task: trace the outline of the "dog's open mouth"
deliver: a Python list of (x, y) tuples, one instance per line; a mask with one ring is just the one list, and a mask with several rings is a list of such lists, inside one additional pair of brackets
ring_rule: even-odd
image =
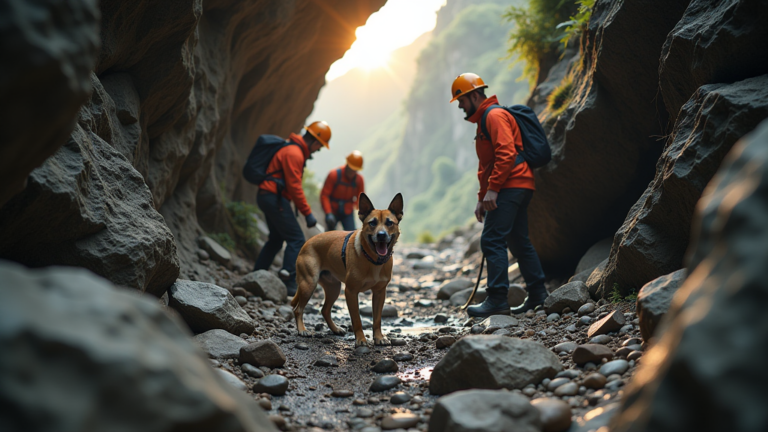
[(375, 249), (377, 254), (381, 257), (387, 256), (390, 250), (390, 246), (394, 239), (394, 235), (389, 243), (382, 241), (376, 241), (369, 235), (369, 240)]

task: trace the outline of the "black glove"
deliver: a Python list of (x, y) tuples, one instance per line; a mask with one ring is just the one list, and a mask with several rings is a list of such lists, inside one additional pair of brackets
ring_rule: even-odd
[(327, 214), (325, 218), (325, 222), (327, 227), (327, 230), (334, 230), (337, 223), (337, 221), (334, 215), (332, 214)]
[(305, 217), (306, 221), (306, 224), (307, 228), (311, 228), (317, 225), (317, 221), (313, 214), (310, 213), (310, 214)]

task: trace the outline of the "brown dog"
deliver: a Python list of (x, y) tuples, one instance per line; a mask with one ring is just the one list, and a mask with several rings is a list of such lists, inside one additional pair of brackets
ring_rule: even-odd
[(372, 290), (374, 345), (389, 345), (390, 341), (383, 336), (381, 329), (381, 317), (386, 295), (386, 287), (391, 279), (393, 266), (392, 252), (399, 235), (399, 223), (403, 216), (403, 199), (400, 193), (395, 196), (387, 210), (376, 210), (368, 197), (363, 192), (359, 199), (359, 217), (362, 222), (362, 228), (353, 232), (331, 231), (313, 237), (303, 246), (297, 259), (297, 292), (291, 303), (294, 311), (298, 333), (303, 336), (311, 336), (303, 321), (303, 312), (319, 281), (325, 293), (325, 300), (322, 310), (322, 314), (332, 332), (340, 335), (346, 332), (335, 325), (331, 317), (331, 307), (340, 294), (341, 282), (346, 283), (345, 295), (356, 340), (356, 347), (367, 343), (363, 332), (358, 303), (358, 293)]

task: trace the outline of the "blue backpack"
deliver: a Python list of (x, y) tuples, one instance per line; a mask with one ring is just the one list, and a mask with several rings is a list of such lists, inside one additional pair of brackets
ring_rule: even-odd
[(486, 110), (483, 115), (481, 122), (481, 130), (486, 138), (491, 139), (486, 124), (486, 118), (490, 111), (497, 108), (503, 109), (510, 113), (515, 119), (520, 130), (524, 150), (519, 153), (515, 163), (518, 164), (524, 161), (532, 168), (538, 168), (544, 166), (551, 161), (551, 149), (548, 142), (546, 134), (534, 111), (526, 105), (515, 105), (508, 107), (497, 105), (491, 105)]
[(284, 185), (281, 179), (271, 177), (275, 172), (267, 173), (266, 171), (275, 154), (281, 149), (289, 145), (299, 145), (290, 141), (274, 135), (261, 135), (249, 155), (242, 172), (244, 178), (250, 183), (257, 185), (261, 184), (264, 180), (272, 180), (278, 183), (279, 188)]

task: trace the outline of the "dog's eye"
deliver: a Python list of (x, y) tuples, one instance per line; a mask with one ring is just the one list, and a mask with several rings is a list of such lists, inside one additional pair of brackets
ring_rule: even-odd
[(390, 227), (394, 225), (394, 223), (389, 219), (387, 219), (385, 223), (386, 226)]
[(372, 227), (376, 227), (378, 225), (378, 221), (375, 219), (371, 219), (373, 220), (369, 221), (369, 226)]

